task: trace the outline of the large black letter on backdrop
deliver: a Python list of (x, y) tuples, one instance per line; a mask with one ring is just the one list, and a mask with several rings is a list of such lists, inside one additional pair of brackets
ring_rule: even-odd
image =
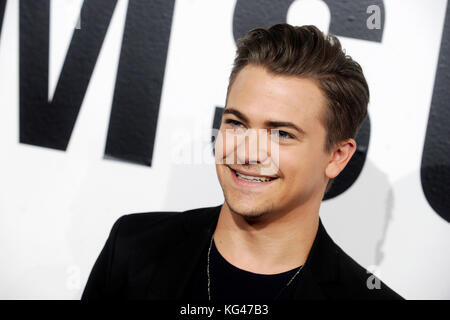
[(1, 38), (1, 34), (2, 28), (3, 20), (6, 4), (6, 0), (0, 0), (0, 36)]
[(129, 2), (119, 65), (105, 151), (105, 155), (151, 166), (152, 157), (165, 68), (174, 6), (174, 0), (162, 0), (144, 1), (130, 0)]
[[(329, 33), (339, 36), (371, 41), (381, 42), (384, 28), (384, 1), (378, 0), (344, 1), (332, 0), (323, 0), (328, 5), (330, 12), (330, 20)], [(287, 13), (290, 6), (295, 0), (281, 0), (277, 1), (265, 0), (237, 0), (233, 18), (233, 34), (235, 41), (246, 34), (250, 29), (261, 27), (266, 28), (274, 24), (286, 22)], [(368, 115), (355, 139), (358, 145), (356, 152), (346, 167), (335, 180), (328, 193), (324, 196), (323, 200), (333, 198), (344, 192), (355, 182), (363, 168), (367, 154), (370, 137), (370, 119)], [(373, 29), (369, 30), (366, 25), (366, 21), (368, 17), (366, 10), (369, 5), (379, 5), (381, 14), (381, 29)]]
[(20, 142), (45, 147), (62, 150), (66, 150), (82, 102), (115, 7), (117, 1), (93, 0), (85, 1), (81, 11), (82, 29), (75, 29), (52, 101), (48, 101), (49, 32), (49, 16), (50, 0), (28, 1), (21, 0), (20, 5)]
[[(55, 149), (66, 150), (81, 105), (114, 11), (117, 0), (94, 0), (84, 1), (81, 13), (81, 29), (75, 29), (52, 101), (48, 102), (49, 28), (49, 0), (20, 1), (20, 142)], [(108, 156), (151, 166), (153, 148), (171, 24), (174, 2), (161, 0), (145, 1), (129, 0), (126, 22), (105, 151)]]
[(435, 79), (433, 92), (423, 152), (421, 167), (421, 181), (424, 194), (431, 207), (444, 219), (450, 223), (450, 85), (450, 80), (449, 76), (450, 72), (450, 5), (447, 3), (444, 27), (442, 35), (440, 52)]
[[(364, 0), (352, 1), (330, 0), (323, 0), (327, 5), (330, 11), (330, 20), (329, 33), (340, 36), (377, 42), (381, 42), (384, 28), (385, 15), (384, 4), (384, 0)], [(286, 22), (287, 13), (290, 6), (296, 0), (279, 0), (275, 1), (269, 0), (237, 0), (233, 18), (233, 34), (235, 41), (246, 34), (250, 30), (254, 28), (262, 27), (266, 28), (274, 24)], [(381, 20), (381, 29), (368, 29), (366, 23), (368, 16), (366, 12), (368, 6), (375, 5), (380, 6)]]

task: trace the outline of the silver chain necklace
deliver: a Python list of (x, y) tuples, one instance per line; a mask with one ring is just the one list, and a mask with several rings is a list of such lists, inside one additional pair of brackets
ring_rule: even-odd
[[(210, 253), (213, 241), (213, 237), (212, 235), (208, 251), (207, 260), (207, 267), (208, 287), (208, 297), (209, 301), (211, 301), (211, 297), (210, 274)], [(287, 282), (286, 286), (284, 286), (276, 296), (274, 299), (275, 300), (279, 297), (284, 290), (289, 286), (294, 279), (299, 273), (303, 267), (303, 265), (302, 265), (288, 282)]]

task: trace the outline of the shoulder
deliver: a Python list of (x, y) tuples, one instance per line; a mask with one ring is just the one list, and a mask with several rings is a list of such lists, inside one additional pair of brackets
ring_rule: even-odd
[(346, 298), (355, 299), (363, 299), (394, 300), (403, 299), (402, 297), (389, 287), (375, 275), (363, 267), (359, 264), (339, 247), (338, 245), (334, 244), (334, 249), (337, 254), (340, 279), (341, 292), (343, 293)]
[(118, 229), (121, 236), (134, 236), (143, 232), (147, 232), (151, 229), (155, 228), (161, 225), (161, 224), (170, 225), (182, 218), (182, 212), (170, 211), (164, 211), (160, 212), (148, 212), (132, 213), (121, 216), (115, 223), (113, 227), (114, 228)]
[(128, 264), (130, 260), (137, 261), (147, 261), (147, 259), (160, 256), (166, 252), (168, 248), (175, 247), (181, 242), (185, 240), (186, 229), (193, 217), (204, 216), (205, 211), (209, 208), (198, 208), (196, 209), (181, 211), (163, 211), (132, 213), (121, 216), (114, 224), (108, 238), (107, 242), (111, 248), (115, 264), (120, 266)]
[(135, 239), (153, 237), (158, 237), (166, 235), (172, 232), (176, 232), (185, 227), (186, 223), (190, 221), (194, 217), (199, 217), (204, 216), (214, 207), (205, 207), (203, 208), (198, 208), (182, 211), (165, 211), (143, 212), (134, 213), (123, 215), (115, 222), (111, 232), (113, 234), (121, 241), (129, 239)]
[(188, 222), (200, 222), (195, 225), (191, 223), (190, 226), (195, 226), (194, 231), (196, 231), (204, 225), (205, 217), (210, 216), (208, 208), (202, 208), (183, 211), (174, 211), (133, 213), (121, 216), (114, 224), (103, 248), (94, 265), (83, 293), (83, 299), (92, 299), (110, 297), (123, 297), (128, 295), (127, 290), (132, 290), (136, 294), (144, 296), (146, 291), (145, 284), (159, 258), (166, 254), (169, 248), (174, 248), (184, 241)]

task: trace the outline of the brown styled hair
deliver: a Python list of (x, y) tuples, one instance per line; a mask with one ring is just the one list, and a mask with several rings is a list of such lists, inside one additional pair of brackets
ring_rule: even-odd
[[(324, 94), (328, 101), (327, 108), (321, 119), (328, 132), (324, 149), (328, 153), (342, 141), (349, 138), (355, 138), (367, 115), (367, 108), (369, 101), (369, 89), (360, 65), (344, 52), (337, 37), (330, 34), (325, 36), (318, 28), (312, 25), (294, 26), (285, 23), (274, 25), (266, 29), (262, 28), (253, 29), (237, 41), (236, 55), (230, 76), (227, 92), (227, 101), (230, 89), (238, 73), (247, 65), (251, 64), (265, 67), (269, 72), (276, 75), (296, 76), (314, 80)], [(325, 194), (329, 190), (334, 179), (330, 179), (326, 187)]]

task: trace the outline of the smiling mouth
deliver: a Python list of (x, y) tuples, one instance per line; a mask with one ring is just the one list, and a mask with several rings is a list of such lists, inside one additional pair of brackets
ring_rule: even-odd
[(236, 171), (229, 167), (229, 168), (235, 176), (238, 179), (243, 181), (261, 183), (265, 183), (270, 182), (277, 179), (279, 177), (267, 177), (257, 176), (245, 175), (241, 173)]

